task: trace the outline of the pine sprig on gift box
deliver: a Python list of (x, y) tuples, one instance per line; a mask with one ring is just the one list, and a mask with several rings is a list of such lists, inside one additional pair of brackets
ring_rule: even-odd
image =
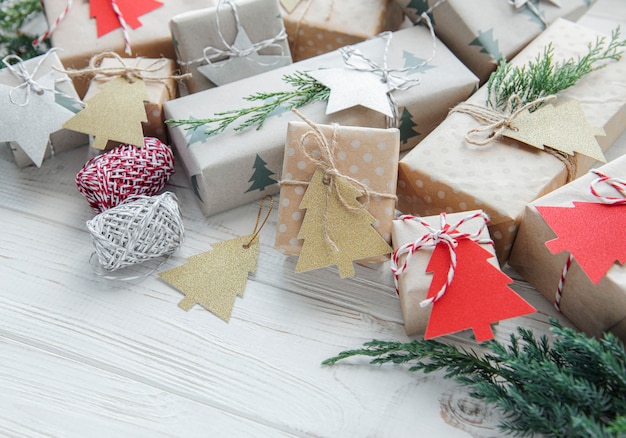
[(626, 433), (626, 351), (623, 344), (612, 334), (606, 334), (598, 340), (564, 327), (552, 319), (551, 324), (555, 338), (551, 344), (546, 335), (537, 339), (530, 330), (518, 327), (518, 335), (512, 334), (508, 347), (494, 340), (483, 344), (490, 352), (482, 354), (432, 340), (415, 340), (409, 343), (387, 342), (375, 340), (364, 344), (364, 348), (341, 352), (338, 356), (325, 360), (323, 364), (330, 365), (353, 356), (374, 357), (370, 364), (395, 364), (414, 363), (408, 370), (428, 373), (443, 370), (446, 378), (452, 378), (471, 389), (470, 395), (500, 409), (504, 416), (500, 426), (503, 431), (519, 436), (529, 436), (535, 433), (561, 437), (613, 436)]
[(235, 110), (230, 110), (217, 113), (213, 117), (204, 119), (194, 119), (166, 120), (167, 123), (175, 127), (181, 126), (188, 130), (193, 130), (208, 125), (207, 135), (214, 135), (222, 132), (232, 124), (240, 120), (245, 119), (233, 130), (240, 131), (257, 124), (257, 130), (261, 129), (266, 119), (273, 113), (281, 110), (288, 111), (294, 108), (299, 108), (311, 102), (328, 100), (330, 93), (330, 89), (319, 82), (305, 72), (296, 72), (292, 74), (283, 76), (283, 80), (294, 88), (293, 90), (267, 93), (259, 92), (246, 97), (245, 100), (253, 102), (262, 102), (261, 105)]
[(604, 66), (608, 60), (619, 60), (622, 54), (621, 48), (626, 47), (626, 39), (620, 40), (620, 30), (618, 26), (612, 33), (609, 41), (604, 37), (598, 38), (595, 43), (588, 44), (588, 52), (583, 56), (573, 57), (555, 64), (553, 57), (554, 47), (550, 44), (546, 47), (542, 55), (522, 67), (514, 67), (502, 59), (496, 70), (490, 77), (487, 84), (488, 95), (487, 104), (494, 109), (502, 111), (508, 106), (510, 96), (517, 95), (521, 101), (513, 105), (512, 111), (539, 98), (554, 94), (572, 86), (582, 77), (592, 71)]
[(25, 35), (21, 33), (20, 28), (37, 14), (41, 13), (41, 5), (39, 0), (16, 0), (14, 1), (0, 1), (0, 56), (4, 56), (8, 54), (14, 54), (19, 56), (23, 59), (28, 59), (41, 54), (45, 52), (49, 46), (46, 42), (42, 47), (34, 47), (32, 44), (33, 36)]

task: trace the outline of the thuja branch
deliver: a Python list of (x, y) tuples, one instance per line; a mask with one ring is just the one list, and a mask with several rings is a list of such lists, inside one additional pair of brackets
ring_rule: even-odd
[(25, 22), (41, 12), (41, 5), (39, 0), (18, 0), (14, 1), (0, 1), (0, 57), (9, 54), (16, 54), (24, 59), (28, 59), (43, 53), (47, 50), (48, 46), (47, 42), (40, 47), (33, 47), (32, 42), (33, 36), (25, 35), (20, 32), (20, 29)]
[(492, 341), (483, 344), (489, 352), (480, 354), (436, 341), (415, 340), (409, 343), (373, 341), (364, 344), (364, 348), (346, 351), (323, 362), (327, 366), (355, 356), (373, 357), (371, 364), (411, 364), (410, 371), (432, 372), (442, 370), (447, 378), (452, 378), (469, 388), (471, 396), (496, 406), (504, 415), (499, 428), (516, 435), (530, 435), (538, 433), (548, 436), (614, 436), (626, 432), (626, 351), (623, 344), (611, 334), (607, 334), (597, 341), (552, 321), (552, 328), (555, 338), (551, 344), (545, 335), (537, 339), (531, 331), (519, 327), (517, 335), (511, 335), (508, 346)]
[(194, 130), (204, 126), (208, 126), (207, 135), (211, 135), (223, 132), (227, 127), (236, 122), (240, 122), (233, 130), (240, 131), (257, 124), (257, 130), (262, 128), (265, 121), (273, 112), (281, 110), (288, 110), (301, 107), (312, 102), (329, 100), (330, 89), (319, 82), (305, 72), (296, 72), (292, 74), (283, 76), (283, 80), (295, 88), (292, 90), (266, 93), (261, 92), (245, 97), (245, 100), (252, 102), (262, 102), (262, 104), (245, 108), (215, 113), (213, 117), (204, 119), (190, 119), (166, 120), (167, 123), (175, 127), (181, 126), (188, 130)]
[(543, 53), (522, 67), (514, 67), (502, 59), (496, 70), (490, 77), (487, 84), (488, 96), (487, 104), (494, 109), (502, 110), (506, 107), (511, 96), (516, 95), (521, 98), (520, 106), (542, 97), (554, 94), (572, 86), (585, 75), (605, 65), (608, 60), (619, 60), (622, 54), (622, 48), (626, 46), (626, 39), (622, 40), (620, 34), (620, 27), (612, 31), (610, 39), (603, 37), (598, 38), (595, 42), (588, 45), (588, 51), (584, 56), (574, 57), (555, 63), (553, 57), (554, 49), (551, 43), (546, 47)]

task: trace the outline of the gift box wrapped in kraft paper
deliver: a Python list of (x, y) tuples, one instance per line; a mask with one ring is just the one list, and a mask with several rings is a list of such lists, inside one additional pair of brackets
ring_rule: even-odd
[[(56, 102), (60, 110), (65, 114), (64, 118), (69, 118), (82, 109), (82, 105), (71, 79), (61, 71), (64, 67), (55, 50), (45, 54), (16, 64), (16, 59), (6, 60), (13, 67), (0, 69), (0, 85), (4, 94), (6, 90), (6, 97), (10, 100), (12, 95), (17, 106), (24, 104), (23, 108), (27, 108), (32, 103), (36, 103), (37, 99), (33, 96), (28, 97), (28, 93), (36, 93), (33, 85), (27, 85), (26, 80), (29, 75), (41, 88), (46, 88), (41, 96), (49, 96), (51, 102)], [(18, 168), (34, 165), (40, 166), (43, 160), (49, 157), (74, 148), (88, 144), (89, 140), (87, 135), (61, 128), (60, 120), (57, 129), (51, 132), (45, 132), (41, 147), (35, 144), (32, 137), (28, 136), (21, 137), (29, 144), (21, 144), (15, 139), (6, 139)], [(32, 116), (40, 128), (43, 118), (49, 118), (52, 110), (43, 108), (44, 113)], [(32, 133), (27, 120), (23, 117), (19, 122), (25, 124), (20, 128), (27, 132)], [(3, 127), (0, 133), (0, 144), (4, 143), (3, 137), (7, 135), (7, 128)], [(15, 108), (8, 104), (3, 106), (4, 111), (14, 112)], [(18, 94), (20, 90), (24, 92), (24, 98)], [(0, 117), (3, 121), (7, 123), (7, 118)]]
[[(165, 58), (152, 59), (148, 58), (123, 58), (116, 56), (103, 58), (97, 67), (108, 73), (118, 70), (123, 71), (125, 67), (129, 67), (143, 78), (149, 100), (144, 102), (146, 111), (147, 122), (142, 122), (144, 137), (155, 137), (167, 144), (169, 143), (166, 126), (164, 122), (163, 107), (164, 102), (176, 98), (177, 94), (177, 88), (175, 78), (176, 65), (173, 60)], [(100, 91), (101, 86), (117, 76), (96, 75), (91, 81), (84, 100), (88, 100)], [(109, 141), (106, 149), (111, 149), (120, 143)]]
[(430, 14), (438, 37), (479, 77), (482, 82), (488, 79), (490, 73), (495, 69), (498, 62), (502, 58), (510, 60), (522, 49), (559, 17), (575, 21), (585, 14), (594, 0), (572, 0), (559, 2), (550, 0), (529, 1), (481, 0), (470, 1), (462, 0), (432, 0), (417, 2), (410, 0), (396, 0), (412, 22), (421, 22), (421, 14), (432, 7)]
[[(453, 212), (481, 208), (490, 216), (490, 233), (494, 240), (500, 264), (507, 260), (525, 205), (564, 184), (569, 180), (584, 174), (597, 160), (577, 152), (559, 154), (564, 161), (547, 151), (504, 137), (494, 137), (487, 145), (477, 146), (468, 142), (465, 137), (471, 130), (484, 125), (468, 114), (454, 112), (399, 162), (398, 209), (406, 214), (431, 215), (444, 211)], [(626, 87), (622, 84), (626, 70), (626, 59), (622, 58), (619, 62), (609, 60), (604, 67), (586, 74), (573, 86), (557, 93), (556, 106), (579, 101), (586, 123), (592, 127), (591, 139), (597, 149), (606, 151), (626, 127)], [(512, 61), (512, 65), (523, 66), (543, 53), (549, 43), (553, 43), (555, 60), (566, 59), (587, 53), (587, 45), (599, 36), (596, 32), (565, 20), (558, 20), (551, 26)], [(486, 106), (487, 90), (485, 85), (466, 102), (481, 107)], [(551, 123), (556, 129), (567, 121), (567, 116), (562, 122)], [(549, 130), (542, 127), (540, 132)], [(603, 129), (605, 135), (599, 135)]]
[[(611, 332), (626, 342), (626, 223), (626, 156), (622, 156), (597, 169), (601, 174), (591, 172), (533, 202), (526, 207), (509, 262), (519, 273), (551, 302), (558, 303), (561, 312), (579, 328), (591, 336), (600, 337), (603, 332)], [(600, 197), (613, 198), (614, 203), (606, 203), (592, 192), (592, 188)], [(569, 269), (564, 273), (570, 254)], [(621, 187), (621, 193), (610, 186)]]
[[(277, 193), (282, 168), (287, 122), (297, 120), (296, 115), (279, 105), (265, 121), (259, 130), (256, 125), (236, 132), (237, 121), (222, 132), (206, 137), (205, 132), (216, 125), (204, 125), (194, 129), (167, 124), (172, 142), (196, 192), (199, 204), (206, 215), (211, 215), (261, 198), (265, 195)], [(450, 107), (469, 96), (479, 81), (440, 43), (430, 64), (414, 70), (410, 67), (396, 76), (410, 80), (419, 79), (420, 83), (403, 90), (391, 91), (398, 107), (401, 148), (411, 148), (442, 120)], [(283, 79), (298, 72), (312, 74), (334, 68), (343, 71), (349, 68), (339, 50), (252, 77), (169, 101), (164, 104), (166, 119), (181, 120), (214, 118), (216, 113), (254, 107), (265, 102), (245, 100), (250, 96), (259, 93), (289, 92), (295, 89)], [(432, 54), (432, 38), (425, 28), (413, 27), (392, 33), (387, 52), (388, 67), (404, 69), (407, 64), (414, 65), (415, 59), (428, 59)], [(386, 128), (388, 121), (386, 115), (357, 104), (327, 115), (327, 102), (323, 100), (302, 105), (299, 110), (314, 123), (323, 124), (337, 123), (341, 125)], [(389, 35), (384, 35), (353, 46), (376, 63), (382, 63)], [(364, 91), (355, 89), (361, 82), (351, 79), (346, 85), (349, 98), (371, 97), (372, 93), (367, 83)]]
[(280, 12), (278, 0), (238, 0), (236, 1), (219, 1), (215, 7), (192, 11), (177, 15), (170, 20), (170, 27), (178, 61), (182, 71), (193, 75), (186, 83), (187, 92), (193, 93), (254, 75), (290, 64), (292, 61), (286, 34)]
[(387, 30), (394, 31), (400, 28), (404, 19), (403, 10), (392, 0), (281, 0), (283, 19), (288, 36), (293, 60), (298, 61), (326, 53), (347, 45), (351, 45), (367, 39)]
[[(125, 29), (121, 27), (120, 21), (110, 3), (106, 1), (102, 2), (74, 1), (65, 14), (68, 4), (67, 0), (42, 0), (43, 8), (48, 24), (53, 30), (50, 35), (51, 45), (62, 49), (59, 56), (66, 68), (80, 69), (86, 66), (93, 55), (102, 52), (114, 51), (121, 56), (176, 59), (175, 52), (169, 28), (169, 21), (173, 16), (187, 11), (214, 6), (216, 2), (212, 0), (136, 0), (131, 8), (118, 5), (123, 19), (126, 23)], [(88, 82), (77, 79), (76, 86), (80, 96), (84, 95), (88, 86)], [(131, 44), (127, 48), (126, 39)], [(57, 26), (55, 22), (62, 17)], [(126, 29), (127, 38), (123, 35)]]
[[(395, 207), (395, 196), (399, 150), (399, 133), (397, 129), (384, 129), (327, 125), (318, 125), (319, 131), (326, 141), (315, 143), (312, 128), (305, 122), (289, 122), (285, 146), (275, 247), (286, 255), (300, 254), (303, 242), (298, 236), (302, 226), (304, 217), (309, 211), (305, 208), (301, 208), (304, 195), (317, 169), (321, 168), (328, 174), (338, 175), (349, 181), (356, 180), (361, 184), (353, 184), (359, 192), (365, 193), (368, 199), (363, 201), (374, 220), (373, 227), (387, 243), (391, 244), (391, 223), (394, 217)], [(328, 144), (326, 153), (319, 152), (325, 145), (317, 143)]]

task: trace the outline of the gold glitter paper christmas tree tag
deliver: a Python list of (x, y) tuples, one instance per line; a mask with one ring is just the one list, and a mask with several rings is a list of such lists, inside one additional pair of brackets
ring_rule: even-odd
[(62, 125), (68, 129), (94, 136), (93, 148), (104, 150), (109, 140), (143, 147), (143, 128), (141, 122), (147, 122), (147, 117), (144, 102), (149, 100), (144, 81), (140, 79), (134, 79), (132, 82), (122, 77), (118, 77), (100, 86), (100, 91), (91, 98), (85, 102), (87, 106)]
[(511, 123), (511, 129), (507, 129), (503, 132), (503, 136), (514, 139), (543, 150), (545, 146), (572, 155), (576, 152), (588, 156), (602, 162), (606, 162), (603, 152), (598, 143), (596, 136), (602, 136), (606, 135), (602, 128), (590, 126), (579, 102), (575, 100), (571, 100), (556, 106), (551, 104), (547, 104), (532, 112), (525, 111), (513, 119)]
[(391, 253), (392, 249), (372, 226), (376, 220), (356, 199), (363, 195), (351, 182), (340, 176), (333, 177), (336, 184), (325, 180), (325, 172), (319, 167), (312, 178), (299, 207), (307, 210), (297, 237), (304, 240), (302, 248), (296, 268), (297, 273), (337, 264), (341, 278), (355, 276), (353, 261)]
[[(261, 203), (255, 226), (252, 234), (213, 244), (210, 251), (187, 258), (188, 264), (159, 273), (162, 279), (182, 292), (186, 296), (177, 305), (188, 312), (195, 304), (199, 304), (226, 322), (230, 319), (236, 296), (243, 296), (247, 281), (248, 273), (255, 273), (258, 256), (258, 234), (268, 219), (273, 206), (273, 201), (270, 196), (266, 196)], [(266, 199), (270, 200), (269, 210), (263, 222), (259, 225), (262, 210)]]

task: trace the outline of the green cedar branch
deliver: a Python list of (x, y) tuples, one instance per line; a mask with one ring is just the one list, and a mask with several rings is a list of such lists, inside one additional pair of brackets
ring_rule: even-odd
[(328, 100), (330, 93), (330, 89), (319, 82), (305, 72), (298, 72), (283, 76), (283, 80), (295, 88), (292, 90), (266, 93), (260, 92), (248, 96), (244, 99), (251, 102), (262, 102), (261, 105), (246, 108), (215, 113), (213, 117), (205, 119), (192, 119), (166, 120), (167, 123), (175, 127), (181, 126), (188, 130), (194, 130), (206, 125), (210, 126), (205, 135), (214, 135), (222, 132), (232, 124), (240, 120), (245, 119), (233, 130), (240, 131), (257, 124), (257, 130), (261, 129), (266, 119), (275, 111), (282, 109), (288, 110), (301, 107), (311, 102)]
[(510, 97), (516, 95), (521, 99), (520, 103), (513, 106), (512, 111), (539, 98), (554, 94), (572, 86), (583, 76), (606, 65), (606, 61), (620, 59), (623, 52), (621, 49), (626, 46), (626, 39), (620, 39), (621, 29), (618, 27), (612, 31), (609, 41), (606, 37), (599, 37), (595, 42), (588, 45), (588, 52), (583, 56), (573, 57), (557, 63), (553, 59), (554, 48), (551, 43), (545, 48), (543, 53), (522, 67), (514, 67), (505, 60), (501, 60), (496, 70), (490, 77), (487, 84), (488, 95), (487, 103), (491, 108), (502, 111), (506, 109)]
[(609, 332), (597, 341), (572, 329), (563, 327), (557, 322), (551, 319), (552, 329), (555, 336), (551, 345), (546, 335), (536, 338), (530, 329), (518, 328), (518, 335), (512, 334), (508, 347), (494, 340), (482, 344), (489, 351), (482, 354), (432, 340), (415, 340), (409, 343), (389, 342), (375, 340), (365, 343), (361, 349), (345, 351), (324, 361), (323, 365), (331, 365), (354, 356), (373, 357), (370, 364), (413, 364), (408, 370), (429, 373), (443, 370), (445, 378), (451, 378), (470, 389), (470, 395), (500, 409), (504, 417), (499, 426), (503, 431), (519, 436), (529, 436), (536, 433), (558, 437), (611, 437), (626, 433), (626, 351), (623, 344)]
[(47, 41), (39, 47), (34, 47), (32, 44), (33, 36), (21, 34), (20, 29), (26, 22), (42, 12), (41, 5), (39, 0), (26, 0), (4, 1), (0, 1), (0, 55), (14, 54), (19, 56), (25, 60), (36, 56), (46, 52), (49, 46)]

